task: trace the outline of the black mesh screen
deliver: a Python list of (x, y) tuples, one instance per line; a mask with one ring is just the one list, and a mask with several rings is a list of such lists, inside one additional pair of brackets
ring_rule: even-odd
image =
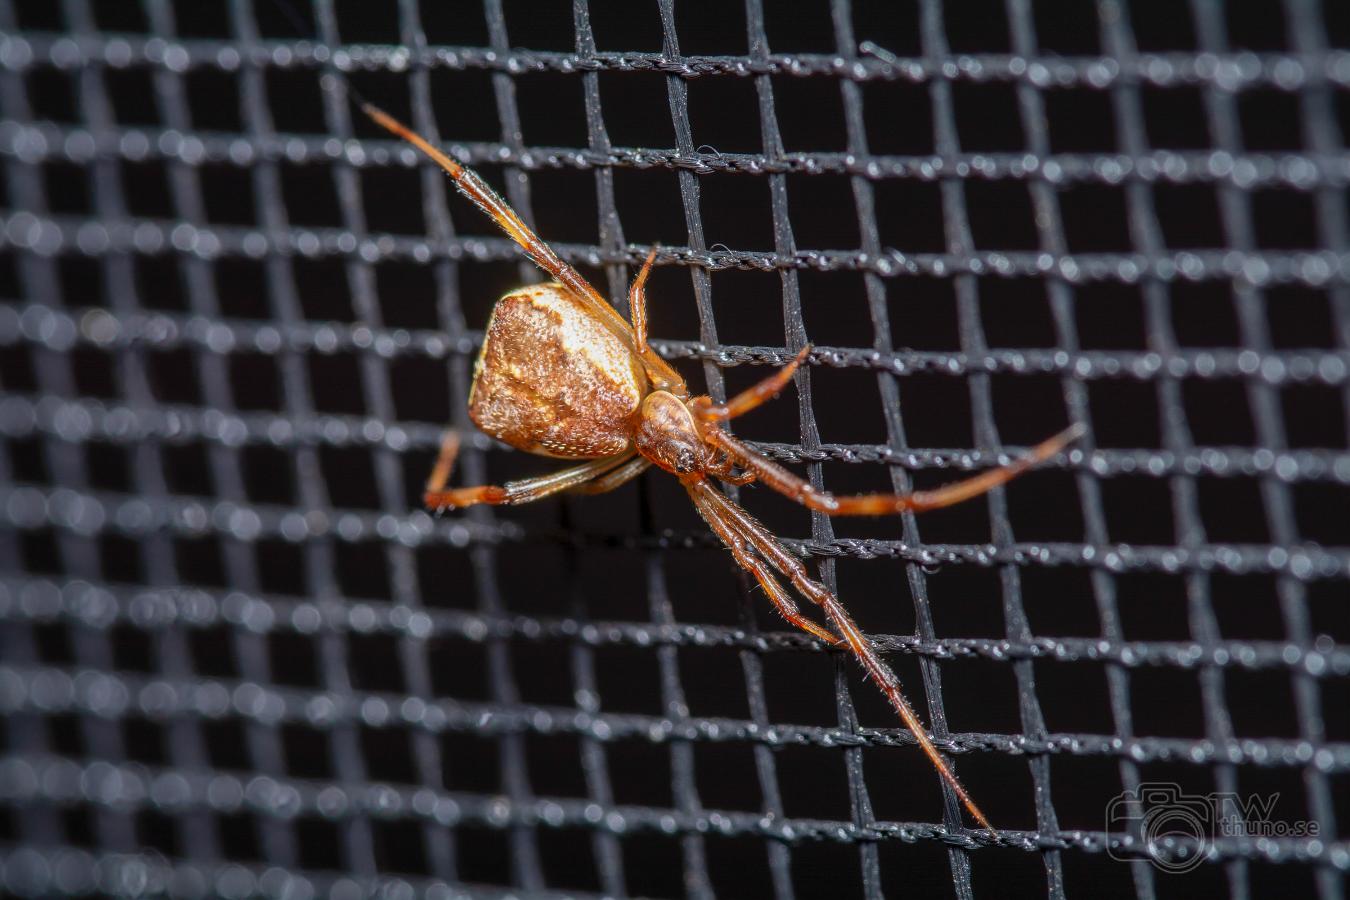
[[(1350, 449), (1350, 154), (1350, 16), (1341, 2), (806, 2), (338, 3), (0, 1), (0, 886), (16, 895), (367, 897), (540, 895), (764, 896), (1343, 897), (1350, 863)], [(539, 232), (617, 302), (648, 246), (663, 247), (650, 291), (657, 349), (714, 398), (746, 387), (809, 341), (816, 347), (796, 387), (734, 429), (817, 484), (841, 492), (929, 487), (1008, 458), (1073, 421), (1088, 428), (1076, 448), (991, 496), (921, 517), (831, 521), (754, 487), (737, 495), (812, 564), (880, 644), (999, 835), (971, 831), (898, 720), (848, 659), (786, 629), (665, 475), (609, 495), (431, 517), (418, 504), (444, 425), (463, 426), (471, 366), (494, 298), (539, 273), (423, 159), (367, 122), (347, 99), (350, 86), (484, 173)], [(1259, 798), (1285, 833), (1148, 834), (1139, 793), (1158, 783), (1190, 797)], [(456, 480), (492, 483), (557, 467), (472, 435)]]

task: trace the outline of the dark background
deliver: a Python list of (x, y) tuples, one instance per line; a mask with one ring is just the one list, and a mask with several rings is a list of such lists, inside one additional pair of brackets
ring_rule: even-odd
[[(10, 490), (3, 505), (5, 676), (30, 687), (5, 724), (4, 847), (153, 850), (211, 878), (217, 860), (278, 867), (321, 887), (342, 873), (516, 888), (662, 895), (796, 895), (1341, 896), (1345, 872), (1243, 845), (1184, 877), (1111, 860), (1096, 842), (1111, 798), (1138, 781), (1174, 781), (1190, 792), (1279, 793), (1278, 819), (1320, 821), (1345, 850), (1350, 671), (1304, 667), (1304, 654), (1346, 662), (1347, 357), (1350, 297), (1344, 280), (1350, 21), (1338, 5), (1239, 3), (1219, 14), (1175, 3), (801, 3), (766, 7), (677, 1), (668, 32), (658, 4), (591, 3), (598, 76), (559, 61), (581, 49), (570, 4), (355, 4), (292, 9), (270, 4), (9, 4), (2, 30), (39, 48), (30, 62), (0, 58), (4, 126), (37, 125), (45, 151), (4, 133), (6, 246), (0, 252), (0, 297), (19, 314), (0, 321), (1, 459), (13, 486), (91, 498), (82, 508)], [(819, 348), (800, 387), (735, 427), (836, 492), (931, 486), (1079, 420), (1090, 427), (1082, 448), (986, 499), (905, 521), (820, 520), (759, 488), (739, 496), (783, 538), (809, 542), (823, 577), (882, 643), (927, 721), (939, 710), (964, 784), (1004, 834), (996, 848), (974, 833), (945, 845), (940, 783), (852, 663), (791, 636), (703, 527), (678, 485), (656, 472), (614, 494), (432, 520), (415, 511), (442, 426), (462, 418), (470, 363), (495, 297), (537, 275), (474, 209), (342, 100), (342, 83), (424, 129), (479, 171), (604, 292), (618, 295), (651, 243), (668, 248), (650, 284), (652, 331), (695, 389), (734, 393), (808, 339)], [(139, 764), (138, 773), (226, 773), (369, 798), (369, 784), (433, 789), (464, 811), (452, 828), (409, 813), (286, 812), (274, 794), (229, 808), (50, 787), (23, 794), (16, 771), (59, 758)], [(117, 683), (263, 685), (298, 700), (279, 723), (240, 700), (219, 715), (166, 714), (140, 696), (126, 709), (32, 700), (35, 673), (118, 672)], [(358, 706), (334, 727), (305, 703), (326, 696), (440, 701), (453, 725), (411, 725)], [(497, 482), (557, 466), (480, 440), (456, 478)], [(30, 599), (108, 586), (123, 612), (114, 621)], [(154, 588), (219, 612), (158, 622), (131, 601)], [(71, 237), (52, 255), (15, 236), (24, 211), (60, 224)], [(425, 70), (382, 53), (416, 35), (443, 55)], [(855, 251), (871, 242), (902, 254), (897, 272), (868, 276)], [(125, 336), (157, 312), (135, 339), (100, 345), (90, 308), (111, 309)], [(1341, 254), (1329, 285), (1300, 268), (1315, 251)], [(64, 64), (59, 34), (74, 33), (97, 65)], [(1045, 58), (1050, 78), (1006, 74), (1010, 58)], [(186, 68), (144, 40), (152, 33), (190, 49)], [(900, 75), (855, 48), (866, 40), (901, 58)], [(693, 72), (650, 60), (676, 39)], [(766, 840), (759, 823), (795, 823), (799, 841)], [(70, 344), (48, 329), (64, 312), (85, 330)], [(215, 408), (242, 415), (243, 440), (204, 413)], [(164, 525), (141, 526), (123, 506), (138, 497)], [(794, 241), (800, 266), (773, 265), (775, 242)], [(1291, 757), (1297, 741), (1333, 761), (1318, 769)], [(1197, 276), (1157, 269), (1194, 249)], [(40, 883), (14, 863), (8, 886), (24, 894)], [(205, 152), (167, 150), (180, 133), (203, 138)], [(1038, 250), (1078, 265), (1037, 274)], [(355, 61), (333, 66), (332, 27)], [(1275, 65), (1305, 53), (1300, 81)], [(1129, 258), (1158, 277), (1122, 277)], [(1267, 260), (1270, 279), (1234, 276)], [(530, 820), (554, 800), (560, 822)], [(1283, 450), (1279, 478), (1261, 449)], [(104, 424), (80, 431), (74, 407)], [(761, 24), (770, 59), (749, 45)], [(1229, 157), (1256, 175), (1223, 175)], [(587, 90), (601, 101), (588, 130)]]

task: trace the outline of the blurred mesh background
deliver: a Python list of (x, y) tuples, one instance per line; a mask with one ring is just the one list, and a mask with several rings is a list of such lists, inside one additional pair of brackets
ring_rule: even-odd
[[(268, 2), (0, 2), (0, 887), (15, 895), (358, 897), (574, 894), (681, 896), (1343, 896), (1350, 863), (1350, 451), (1346, 450), (1350, 370), (1350, 10), (1341, 2), (813, 2), (329, 3), (290, 10)], [(739, 497), (814, 564), (882, 645), (972, 793), (1001, 830), (997, 842), (967, 829), (910, 738), (848, 659), (786, 631), (666, 477), (655, 473), (611, 495), (431, 518), (417, 506), (444, 425), (462, 425), (471, 364), (494, 298), (539, 273), (429, 166), (354, 112), (349, 84), (477, 168), (602, 290), (618, 298), (648, 245), (664, 247), (650, 293), (660, 350), (714, 397), (745, 387), (808, 340), (817, 347), (797, 387), (735, 428), (824, 487), (842, 491), (931, 486), (993, 463), (1073, 421), (1089, 428), (1080, 446), (1000, 492), (923, 518), (826, 521), (759, 489)], [(1107, 822), (1109, 800), (1146, 782), (1277, 798), (1273, 819), (1312, 822), (1317, 836), (1231, 837), (1186, 876), (1153, 868), (1130, 821)], [(456, 479), (496, 481), (555, 468), (477, 436)]]

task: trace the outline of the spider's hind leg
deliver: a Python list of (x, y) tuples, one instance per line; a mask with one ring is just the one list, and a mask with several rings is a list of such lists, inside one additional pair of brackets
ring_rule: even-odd
[[(440, 453), (426, 484), (423, 499), (425, 506), (436, 511), (465, 507), (478, 504), (517, 504), (529, 502), (594, 481), (629, 462), (631, 454), (591, 460), (580, 465), (541, 476), (509, 482), (501, 486), (487, 485), (450, 489), (446, 488), (460, 444), (460, 439), (457, 431), (449, 430), (443, 440)], [(606, 483), (611, 488), (623, 482), (616, 479)], [(639, 467), (632, 475), (641, 472)]]
[(454, 463), (457, 458), (461, 442), (458, 431), (450, 428), (443, 437), (436, 462), (426, 482), (425, 489), (426, 495), (443, 493), (452, 471)]
[(638, 477), (652, 465), (645, 457), (635, 456), (618, 467), (603, 474), (590, 481), (581, 483), (569, 488), (568, 492), (573, 494), (592, 495), (607, 493)]

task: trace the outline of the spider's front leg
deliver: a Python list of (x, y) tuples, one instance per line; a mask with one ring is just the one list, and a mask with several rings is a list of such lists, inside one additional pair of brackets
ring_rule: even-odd
[(451, 430), (446, 433), (436, 462), (426, 484), (423, 500), (426, 507), (436, 511), (466, 507), (477, 504), (512, 505), (530, 502), (563, 491), (603, 480), (603, 490), (612, 489), (645, 469), (631, 464), (632, 453), (598, 459), (542, 476), (509, 482), (502, 486), (488, 485), (450, 489), (446, 488), (460, 445), (460, 439), (457, 431)]
[[(756, 519), (701, 478), (683, 480), (699, 511), (734, 553), (738, 546), (749, 548), (792, 583), (799, 592), (822, 609), (837, 634), (836, 641), (847, 647), (884, 694), (942, 778), (979, 823), (993, 835), (997, 834), (992, 825), (957, 779), (955, 773), (936, 748), (915, 711), (903, 694), (898, 679), (882, 658), (875, 644), (867, 637), (829, 589), (811, 578), (805, 566)], [(758, 578), (760, 573), (747, 565)]]
[(724, 516), (706, 494), (715, 490), (699, 477), (685, 485), (697, 509), (713, 531), (732, 553), (735, 560), (740, 566), (755, 577), (769, 599), (787, 622), (831, 646), (842, 646), (842, 640), (823, 627), (801, 614), (797, 604), (777, 580), (768, 564), (756, 554), (744, 537)]
[(920, 512), (946, 507), (983, 494), (1013, 479), (1038, 464), (1054, 456), (1083, 434), (1083, 426), (1075, 424), (1032, 448), (1024, 455), (1010, 463), (935, 489), (902, 493), (881, 493), (841, 496), (823, 491), (758, 453), (737, 438), (716, 426), (706, 428), (704, 434), (709, 444), (728, 454), (762, 483), (807, 508), (831, 515), (885, 515), (909, 511)]
[(747, 476), (812, 509), (832, 515), (880, 515), (911, 511), (918, 512), (945, 507), (985, 493), (1057, 454), (1085, 432), (1083, 426), (1076, 424), (1042, 442), (1011, 463), (935, 489), (904, 494), (884, 493), (847, 496), (838, 496), (822, 491), (756, 452), (738, 439), (720, 428), (718, 424), (745, 414), (773, 398), (784, 389), (812, 349), (809, 344), (778, 371), (721, 404), (714, 404), (709, 397), (701, 396), (689, 401), (689, 408), (704, 426), (704, 439), (745, 470)]

